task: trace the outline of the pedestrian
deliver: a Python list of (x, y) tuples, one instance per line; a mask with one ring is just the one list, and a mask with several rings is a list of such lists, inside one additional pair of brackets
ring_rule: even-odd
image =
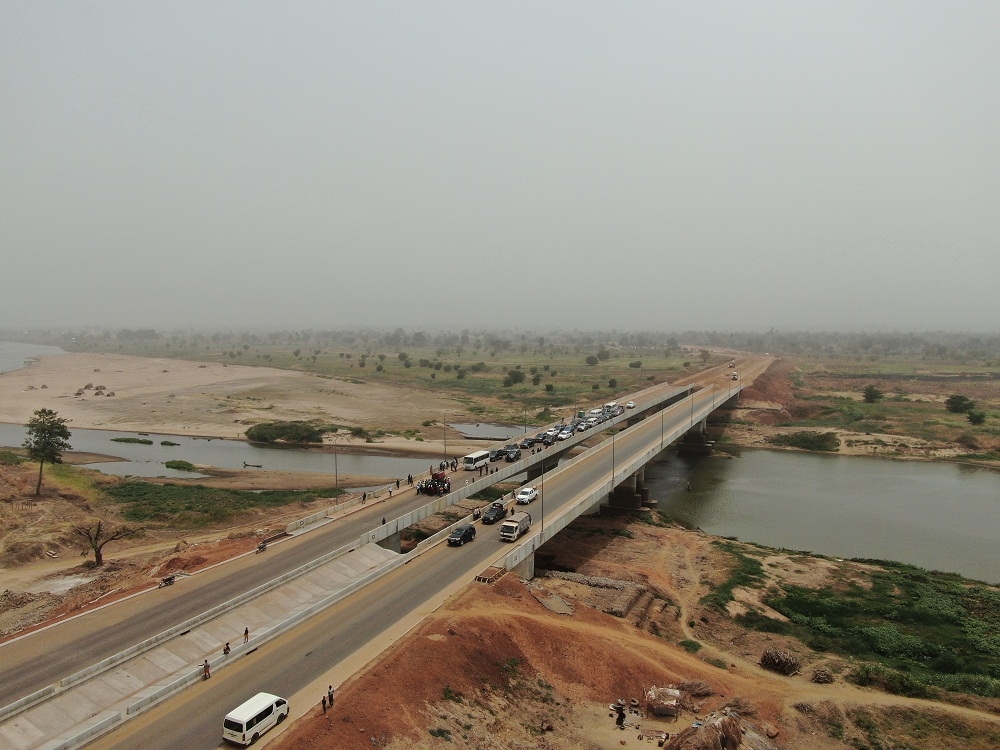
[(249, 639), (249, 629), (250, 628), (246, 627), (243, 635), (244, 639), (243, 643), (248, 643)]
[(392, 496), (392, 494), (393, 490), (391, 486), (388, 488), (389, 498), (393, 497)]
[(686, 485), (686, 488), (689, 492), (691, 489), (691, 485), (689, 481), (688, 481)]
[(226, 655), (230, 654), (231, 650), (230, 643), (226, 641), (223, 651), (224, 655)]
[(204, 679), (209, 679), (211, 676), (210, 664), (206, 658), (203, 663), (203, 671)]
[(400, 480), (398, 479), (396, 479), (396, 489), (398, 490), (400, 487)]
[(334, 703), (334, 690), (331, 684), (330, 686), (329, 684), (327, 693), (328, 703), (331, 709)]
[(362, 504), (365, 504), (367, 499), (367, 493), (365, 492), (363, 492), (362, 497)]
[(327, 697), (328, 696), (324, 695), (321, 700), (322, 708), (324, 714), (328, 713), (327, 712)]
[(382, 525), (385, 525), (386, 523), (386, 519), (384, 516), (382, 519)]

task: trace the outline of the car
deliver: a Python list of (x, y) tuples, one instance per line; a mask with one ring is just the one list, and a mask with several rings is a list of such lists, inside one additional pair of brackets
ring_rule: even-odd
[(546, 434), (542, 441), (543, 445), (547, 447), (553, 445), (556, 441), (558, 439), (556, 434)]
[(501, 449), (494, 449), (489, 451), (489, 458), (490, 462), (500, 461), (505, 455), (505, 450)]
[(576, 428), (578, 432), (583, 432), (589, 429), (590, 429), (591, 425), (586, 422), (581, 422)]
[(473, 541), (476, 535), (476, 531), (474, 526), (470, 524), (464, 524), (455, 528), (448, 537), (447, 542), (449, 546), (461, 546), (468, 542)]
[(545, 437), (547, 433), (543, 432), (534, 436), (534, 440), (535, 444), (539, 444), (543, 442)]
[(534, 438), (529, 436), (522, 439), (518, 446), (522, 449), (526, 449), (530, 448), (534, 446), (535, 442)]
[(490, 525), (505, 519), (507, 513), (505, 505), (501, 502), (493, 502), (482, 514), (481, 519), (483, 524)]
[(587, 423), (591, 428), (595, 427), (601, 420), (599, 418), (595, 417), (592, 417), (588, 418)]
[(559, 433), (556, 439), (560, 441), (564, 441), (570, 438), (573, 434), (573, 429), (565, 429)]
[(636, 405), (634, 401), (629, 401), (625, 404), (626, 409), (635, 409)]
[(510, 451), (517, 450), (519, 446), (515, 443), (511, 443), (504, 446), (503, 449), (505, 453)]
[(555, 437), (554, 436), (558, 435), (562, 428), (561, 426), (557, 426), (548, 429), (545, 434)]
[(516, 445), (513, 449), (506, 452), (505, 459), (506, 462), (514, 462), (521, 459), (522, 455), (521, 451)]
[(515, 499), (517, 504), (528, 504), (538, 497), (538, 491), (533, 487), (523, 487), (518, 491)]

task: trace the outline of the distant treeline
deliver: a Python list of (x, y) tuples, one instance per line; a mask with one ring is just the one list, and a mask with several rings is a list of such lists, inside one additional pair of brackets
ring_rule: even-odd
[(722, 348), (773, 354), (830, 355), (856, 355), (876, 357), (914, 357), (939, 360), (983, 359), (1000, 361), (1000, 334), (982, 334), (935, 332), (850, 333), (770, 330), (766, 332), (686, 331), (669, 332), (600, 330), (592, 331), (522, 331), (475, 329), (456, 331), (435, 331), (395, 329), (312, 329), (259, 332), (248, 331), (184, 332), (126, 328), (47, 331), (0, 331), (0, 340), (56, 345), (69, 350), (112, 350), (146, 344), (180, 354), (189, 349), (223, 349), (237, 354), (252, 348), (290, 348), (297, 357), (318, 354), (322, 351), (363, 352), (418, 350), (434, 350), (439, 356), (469, 352), (573, 354), (599, 349), (660, 352), (664, 354), (683, 348)]

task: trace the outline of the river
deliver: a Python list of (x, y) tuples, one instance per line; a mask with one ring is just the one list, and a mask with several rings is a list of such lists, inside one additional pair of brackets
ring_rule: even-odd
[(738, 457), (682, 458), (675, 456), (647, 467), (646, 482), (660, 509), (680, 521), (715, 535), (730, 536), (772, 547), (807, 551), (843, 558), (859, 557), (898, 560), (929, 569), (948, 571), (988, 582), (1000, 582), (1000, 555), (993, 549), (1000, 534), (1000, 473), (960, 464), (933, 463), (746, 449)]

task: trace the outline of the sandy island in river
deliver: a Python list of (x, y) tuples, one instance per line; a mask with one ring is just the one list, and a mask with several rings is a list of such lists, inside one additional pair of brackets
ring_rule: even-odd
[[(108, 354), (73, 354), (42, 357), (15, 371), (0, 374), (0, 422), (25, 424), (39, 407), (52, 409), (69, 422), (70, 429), (86, 428), (242, 439), (247, 428), (255, 423), (290, 420), (311, 420), (390, 431), (419, 428), (420, 423), (447, 412), (459, 419), (465, 407), (449, 395), (371, 382), (357, 382), (280, 369)], [(441, 439), (419, 441), (391, 434), (372, 444), (343, 434), (336, 439), (340, 450), (401, 455), (441, 455)], [(450, 453), (465, 453), (480, 446), (449, 430), (448, 441)]]

